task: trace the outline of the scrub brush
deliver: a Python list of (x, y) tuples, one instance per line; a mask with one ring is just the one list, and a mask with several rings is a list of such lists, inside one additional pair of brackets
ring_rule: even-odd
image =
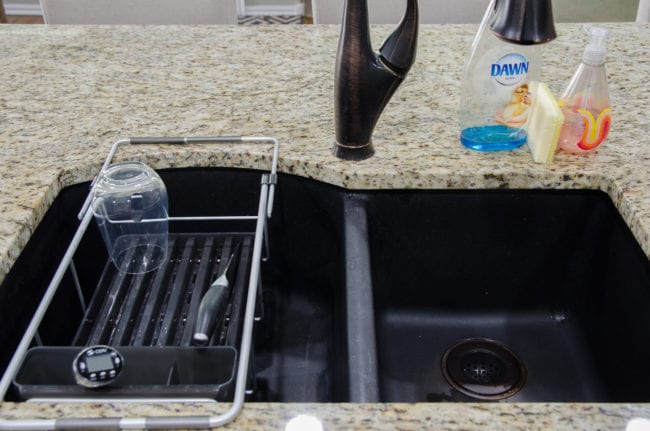
[(530, 114), (528, 119), (527, 130), (528, 135), (527, 142), (532, 154), (533, 160), (538, 163), (551, 163), (556, 150), (564, 118), (563, 114), (554, 97), (545, 83), (538, 83), (536, 87)]

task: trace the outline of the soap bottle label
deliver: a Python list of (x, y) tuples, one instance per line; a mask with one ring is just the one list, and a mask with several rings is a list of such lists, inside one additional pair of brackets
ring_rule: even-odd
[(581, 98), (577, 98), (578, 103), (568, 104), (563, 100), (559, 100), (558, 103), (562, 110), (565, 116), (565, 123), (562, 128), (562, 132), (558, 143), (559, 147), (566, 151), (573, 153), (585, 153), (593, 150), (603, 143), (608, 135), (611, 127), (612, 117), (610, 107), (606, 105), (600, 108), (594, 106), (590, 107), (581, 107)]
[(579, 148), (588, 151), (594, 149), (602, 143), (606, 138), (610, 130), (612, 117), (611, 117), (611, 108), (606, 108), (600, 112), (596, 119), (593, 113), (586, 109), (579, 109), (578, 112), (582, 115), (584, 122), (584, 132), (582, 138), (577, 144)]
[(497, 62), (492, 64), (490, 70), (490, 76), (495, 79), (496, 82), (502, 85), (511, 86), (517, 84), (526, 78), (529, 70), (530, 63), (523, 55), (516, 53), (510, 53), (500, 58)]
[(521, 53), (500, 48), (489, 51), (478, 63), (478, 69), (482, 72), (475, 75), (474, 84), (474, 89), (484, 105), (476, 111), (483, 112), (483, 116), (479, 121), (484, 124), (493, 124), (502, 125), (511, 128), (521, 128), (527, 121), (528, 113), (532, 103), (532, 93), (529, 84), (530, 61)]

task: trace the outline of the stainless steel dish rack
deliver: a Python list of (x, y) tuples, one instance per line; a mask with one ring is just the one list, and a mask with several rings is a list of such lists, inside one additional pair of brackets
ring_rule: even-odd
[[(86, 308), (79, 288), (80, 301), (84, 310), (84, 319), (73, 342), (74, 347), (48, 348), (46, 356), (37, 348), (29, 348), (35, 342), (39, 344), (38, 329), (63, 278), (69, 270), (75, 279), (73, 257), (93, 217), (91, 202), (96, 177), (78, 216), (80, 223), (55, 273), (0, 382), (0, 400), (4, 398), (11, 385), (26, 398), (46, 395), (49, 387), (33, 385), (33, 375), (21, 370), (32, 360), (40, 367), (62, 368), (56, 361), (66, 365), (81, 347), (90, 344), (118, 345), (129, 354), (147, 364), (143, 350), (155, 346), (162, 355), (158, 359), (161, 377), (156, 375), (156, 367), (152, 363), (135, 372), (152, 376), (149, 389), (164, 396), (146, 399), (152, 402), (163, 401), (182, 393), (186, 403), (188, 394), (192, 395), (191, 401), (208, 398), (220, 400), (232, 396), (232, 402), (228, 411), (217, 416), (130, 417), (118, 418), (83, 417), (79, 418), (0, 420), (0, 430), (31, 429), (134, 429), (213, 428), (228, 423), (237, 417), (243, 407), (249, 377), (252, 337), (260, 279), (260, 267), (264, 247), (268, 256), (267, 220), (271, 217), (277, 176), (279, 141), (270, 137), (212, 137), (131, 138), (118, 141), (113, 145), (99, 173), (108, 168), (118, 149), (124, 145), (167, 144), (222, 144), (244, 143), (273, 145), (271, 169), (262, 174), (257, 215), (169, 217), (169, 222), (194, 222), (247, 221), (255, 222), (255, 232), (240, 234), (170, 234), (170, 250), (176, 250), (181, 256), (170, 255), (162, 268), (150, 274), (132, 276), (119, 273), (107, 263), (94, 296)], [(210, 347), (195, 347), (202, 352), (185, 360), (185, 370), (179, 370), (175, 362), (186, 353), (181, 346), (189, 345), (189, 330), (177, 322), (191, 323), (202, 293), (222, 261), (232, 250), (236, 241), (243, 245), (239, 248), (240, 262), (233, 291), (238, 292), (232, 302), (230, 313), (239, 317), (230, 319), (230, 328), (224, 326), (212, 339)], [(221, 373), (216, 382), (197, 391), (188, 390), (189, 384), (184, 385), (179, 376), (222, 363), (231, 363), (237, 374)], [(83, 398), (89, 395), (69, 382), (71, 376), (67, 375), (56, 380), (64, 390), (65, 398)], [(131, 388), (124, 384), (112, 394), (127, 402)], [(163, 281), (164, 268), (174, 264), (169, 262), (177, 262), (173, 279)], [(143, 304), (142, 295), (165, 299), (163, 304)], [(142, 294), (137, 287), (148, 277), (148, 288), (152, 293)], [(189, 262), (194, 262), (193, 277), (187, 277)], [(115, 319), (111, 313), (119, 307), (122, 319)], [(163, 310), (180, 310), (182, 318), (175, 314)], [(186, 258), (198, 252), (198, 259)], [(231, 347), (240, 339), (239, 348)], [(125, 283), (125, 277), (136, 279)], [(136, 287), (130, 290), (127, 285)]]

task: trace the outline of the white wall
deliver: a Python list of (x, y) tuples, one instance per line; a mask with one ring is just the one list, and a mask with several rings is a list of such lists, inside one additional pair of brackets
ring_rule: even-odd
[(612, 22), (625, 21), (631, 22), (635, 21), (637, 11), (639, 4), (639, 0), (552, 0), (554, 16), (556, 22), (603, 22), (608, 21)]
[[(420, 23), (472, 23), (480, 21), (490, 0), (418, 0)], [(402, 16), (406, 7), (406, 1), (384, 0), (368, 0), (369, 22), (378, 24), (397, 23)], [(312, 0), (314, 18), (314, 22), (320, 24), (337, 24), (341, 22), (345, 0)]]
[(129, 24), (134, 25), (146, 25), (233, 24), (237, 23), (236, 4), (234, 0), (184, 0), (180, 2), (176, 0), (41, 0), (45, 24), (80, 24), (103, 25)]
[[(304, 11), (304, 7), (303, 0), (245, 0), (246, 6), (246, 14), (252, 14), (261, 15), (265, 14), (270, 15), (301, 15)], [(39, 0), (3, 0), (7, 15), (41, 15), (41, 10)]]
[[(554, 14), (557, 22), (621, 21), (635, 21), (639, 0), (553, 0)], [(301, 14), (304, 6), (302, 0), (246, 0), (247, 13), (261, 14), (265, 13), (272, 14)], [(3, 0), (7, 14), (14, 15), (41, 15), (39, 0)], [(318, 22), (340, 22), (343, 0), (312, 0), (316, 9), (320, 8), (329, 9), (335, 8), (333, 12), (321, 12), (322, 19)], [(404, 1), (391, 0), (392, 5), (382, 12), (371, 6), (375, 0), (370, 0), (371, 16), (383, 14), (389, 16), (381, 18), (390, 22), (397, 21), (404, 6)], [(425, 0), (420, 0), (420, 5), (423, 23), (428, 15), (435, 16), (436, 12), (431, 6), (426, 6), (432, 2)], [(466, 21), (474, 21), (481, 18), (482, 12), (476, 12), (473, 8), (467, 12)], [(437, 8), (444, 7), (458, 2), (458, 0), (435, 0), (441, 4)]]
[[(615, 21), (635, 21), (640, 0), (552, 0), (555, 22), (592, 22)], [(479, 22), (490, 0), (419, 0), (420, 18), (421, 23), (475, 23)], [(387, 0), (368, 0), (370, 20), (374, 23), (394, 23), (398, 22), (405, 8), (405, 1)], [(344, 0), (312, 0), (314, 11), (314, 23), (341, 23)]]

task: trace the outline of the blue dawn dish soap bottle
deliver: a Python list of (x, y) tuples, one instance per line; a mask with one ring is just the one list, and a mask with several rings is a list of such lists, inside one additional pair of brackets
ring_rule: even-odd
[(539, 44), (552, 40), (556, 37), (552, 15), (551, 0), (491, 0), (472, 44), (469, 57), (465, 67), (462, 85), (460, 117), (461, 141), (468, 148), (483, 151), (512, 150), (526, 143), (527, 135), (524, 128), (532, 101), (532, 85), (539, 80), (540, 64)]

